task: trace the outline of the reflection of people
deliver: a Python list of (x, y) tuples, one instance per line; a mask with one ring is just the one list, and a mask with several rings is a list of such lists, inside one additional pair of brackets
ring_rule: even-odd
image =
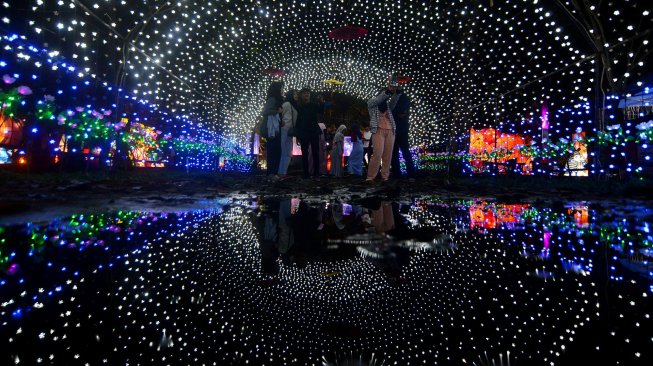
[[(392, 283), (397, 283), (401, 276), (402, 268), (408, 265), (410, 258), (408, 249), (397, 246), (391, 245), (386, 237), (383, 243), (375, 249), (383, 254), (379, 259), (372, 260), (376, 265), (380, 267)], [(394, 205), (390, 202), (383, 202), (379, 208), (371, 211), (371, 216), (372, 224), (375, 229), (377, 234), (384, 235), (395, 228), (395, 224), (394, 213), (398, 210), (398, 206)]]
[(383, 202), (380, 208), (372, 211), (371, 216), (372, 224), (375, 229), (377, 234), (381, 235), (386, 233), (391, 230), (395, 227), (392, 204), (389, 202)]
[(301, 268), (305, 267), (308, 261), (308, 258), (314, 256), (316, 252), (319, 252), (321, 248), (319, 240), (316, 240), (318, 230), (321, 225), (320, 211), (311, 208), (306, 202), (301, 201), (296, 213), (293, 218), (294, 245), (289, 251), (290, 259)]
[(391, 101), (392, 112), (396, 126), (396, 131), (392, 157), (392, 173), (393, 177), (397, 178), (401, 177), (401, 173), (399, 157), (400, 151), (405, 161), (408, 178), (413, 178), (415, 175), (413, 160), (409, 147), (409, 113), (410, 101), (406, 94), (403, 92), (403, 88), (399, 87), (396, 94)]
[(282, 256), (286, 254), (294, 244), (294, 236), (292, 228), (291, 217), (291, 200), (287, 199), (280, 202), (279, 212), (278, 233), (278, 245), (279, 251)]
[(266, 214), (264, 219), (263, 238), (260, 246), (261, 256), (262, 271), (265, 275), (274, 276), (279, 273), (279, 267), (277, 261), (279, 254), (277, 247), (278, 234), (277, 229), (277, 224), (271, 214)]
[(345, 225), (343, 222), (343, 205), (338, 203), (339, 204), (334, 204), (330, 207), (332, 207), (331, 214), (333, 221), (339, 231), (345, 229)]
[(344, 148), (344, 132), (347, 127), (343, 124), (338, 127), (333, 140), (333, 146), (331, 154), (331, 172), (334, 177), (343, 177), (343, 167), (342, 163)]
[(372, 134), (373, 155), (369, 165), (367, 177), (367, 182), (372, 182), (377, 176), (381, 166), (381, 174), (383, 182), (389, 180), (392, 152), (395, 139), (395, 122), (391, 112), (390, 99), (396, 92), (397, 85), (396, 80), (390, 80), (386, 89), (379, 94), (368, 101), (368, 107), (370, 115), (370, 126)]

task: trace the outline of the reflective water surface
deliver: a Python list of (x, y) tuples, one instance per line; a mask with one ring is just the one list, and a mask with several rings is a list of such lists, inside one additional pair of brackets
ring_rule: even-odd
[(111, 365), (435, 365), (541, 365), (598, 362), (602, 364), (651, 364), (653, 357), (653, 286), (651, 209), (647, 207), (569, 203), (543, 207), (522, 203), (501, 203), (478, 200), (446, 201), (429, 197), (397, 202), (368, 198), (352, 202), (253, 198), (231, 200), (212, 210), (177, 213), (126, 212), (58, 218), (49, 223), (0, 226), (0, 364)]

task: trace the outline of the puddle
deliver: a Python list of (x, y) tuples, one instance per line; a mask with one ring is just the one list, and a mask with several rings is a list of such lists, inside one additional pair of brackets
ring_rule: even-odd
[(271, 199), (238, 197), (211, 209), (172, 213), (125, 211), (110, 214), (74, 215), (39, 224), (25, 223), (0, 228), (0, 339), (3, 345), (2, 364), (170, 364), (243, 365), (247, 364), (384, 365), (432, 364), (521, 365), (567, 364), (575, 360), (605, 364), (650, 364), (653, 357), (653, 322), (651, 318), (653, 287), (651, 208), (574, 202), (546, 207), (523, 203), (508, 204), (479, 200), (447, 201), (429, 197), (397, 202), (368, 198), (348, 202), (275, 198)]

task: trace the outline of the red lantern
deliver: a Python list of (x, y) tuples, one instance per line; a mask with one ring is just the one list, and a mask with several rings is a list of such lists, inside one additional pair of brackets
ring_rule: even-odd
[(282, 77), (285, 75), (285, 71), (281, 69), (269, 67), (264, 69), (263, 68), (262, 73), (265, 75), (272, 77)]
[(399, 84), (402, 84), (410, 82), (413, 79), (409, 76), (397, 76), (397, 78), (396, 79)]
[(334, 29), (328, 33), (329, 38), (340, 41), (349, 41), (357, 39), (362, 37), (368, 34), (368, 30), (366, 28), (357, 26), (351, 26), (347, 25), (349, 26), (345, 26), (338, 28)]

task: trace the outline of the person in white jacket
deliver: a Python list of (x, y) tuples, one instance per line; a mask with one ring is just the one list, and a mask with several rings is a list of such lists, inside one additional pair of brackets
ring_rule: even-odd
[(278, 171), (278, 175), (282, 178), (286, 177), (289, 164), (292, 157), (294, 128), (297, 120), (297, 105), (299, 98), (297, 90), (289, 90), (285, 96), (285, 101), (282, 105), (282, 125), (280, 135), (281, 133), (281, 157)]

